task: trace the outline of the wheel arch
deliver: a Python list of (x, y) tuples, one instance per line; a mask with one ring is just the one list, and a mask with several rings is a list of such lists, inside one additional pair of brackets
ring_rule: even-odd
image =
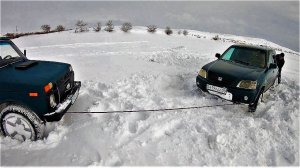
[(12, 106), (13, 105), (22, 107), (29, 110), (41, 120), (44, 121), (43, 117), (42, 119), (37, 113), (36, 114), (34, 110), (24, 103), (20, 101), (10, 100), (2, 102), (0, 104), (0, 113), (5, 107), (10, 106)]
[(22, 116), (26, 118), (35, 129), (35, 136), (33, 140), (42, 139), (44, 134), (45, 125), (45, 121), (41, 119), (40, 118), (37, 114), (25, 105), (19, 104), (14, 101), (10, 101), (3, 103), (0, 105), (5, 107), (0, 111), (0, 133), (1, 135), (5, 135), (4, 130), (2, 123), (5, 116), (11, 113), (15, 113)]
[(257, 99), (259, 95), (263, 92), (264, 94), (265, 90), (264, 91), (265, 87), (264, 85), (260, 87), (261, 88), (257, 90), (259, 91), (257, 92), (253, 101), (254, 102), (249, 103), (251, 104), (255, 104), (254, 103)]

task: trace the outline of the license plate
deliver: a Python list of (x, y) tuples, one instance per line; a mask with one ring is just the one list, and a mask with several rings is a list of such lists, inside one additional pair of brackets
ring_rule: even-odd
[(206, 88), (208, 89), (206, 90), (209, 90), (217, 92), (224, 94), (226, 94), (227, 90), (227, 88), (223, 88), (211, 85), (207, 84)]
[(73, 96), (71, 100), (71, 103), (74, 104), (79, 94), (79, 90), (77, 90)]

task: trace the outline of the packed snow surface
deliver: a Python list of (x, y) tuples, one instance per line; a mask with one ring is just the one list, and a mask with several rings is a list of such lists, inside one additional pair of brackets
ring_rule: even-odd
[(299, 165), (299, 53), (290, 50), (265, 40), (231, 35), (220, 35), (221, 40), (215, 41), (210, 39), (217, 34), (195, 31), (190, 31), (189, 36), (174, 34), (170, 36), (165, 35), (162, 30), (152, 34), (146, 32), (146, 28), (136, 27), (129, 33), (124, 33), (118, 30), (112, 33), (102, 31), (97, 33), (91, 31), (86, 33), (76, 33), (72, 31), (24, 37), (13, 40), (21, 49), (27, 49), (28, 57), (32, 59), (66, 62), (72, 64), (77, 80), (83, 81), (78, 99), (69, 111), (103, 111), (153, 109), (224, 104), (228, 102), (214, 96), (199, 91), (195, 84), (195, 78), (202, 66), (216, 59), (214, 53), (221, 53), (236, 41), (252, 44), (262, 44), (276, 48), (278, 53), (285, 50), (286, 56), (286, 64), (282, 71), (283, 82), (276, 88), (267, 92), (255, 113), (247, 113), (247, 105), (239, 105), (187, 110), (135, 113), (101, 114), (66, 114), (60, 122), (47, 124), (47, 134), (45, 139), (34, 142), (28, 141), (22, 143), (7, 137), (1, 137), (1, 166), (70, 166), (74, 165), (85, 166), (144, 166), (184, 166), (224, 166), (245, 165), (258, 166), (279, 166)]

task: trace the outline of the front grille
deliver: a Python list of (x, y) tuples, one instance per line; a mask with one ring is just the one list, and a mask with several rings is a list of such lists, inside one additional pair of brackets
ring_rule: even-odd
[[(213, 72), (208, 72), (208, 76), (207, 79), (213, 83), (221, 86), (227, 86), (232, 85), (230, 84), (234, 81), (233, 80), (227, 77), (225, 77)], [(222, 78), (222, 80), (219, 80), (219, 78)]]
[[(58, 80), (56, 84), (57, 84), (58, 89), (60, 97), (60, 100), (59, 98), (60, 103), (64, 100), (71, 91), (72, 87), (73, 89), (74, 83), (74, 72), (72, 71), (70, 72), (68, 72)], [(69, 85), (69, 88), (66, 86)]]

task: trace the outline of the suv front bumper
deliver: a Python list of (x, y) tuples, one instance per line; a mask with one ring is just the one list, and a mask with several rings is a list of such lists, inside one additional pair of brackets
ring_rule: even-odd
[(79, 81), (75, 81), (74, 84), (74, 86), (72, 90), (65, 100), (61, 103), (57, 105), (54, 111), (55, 112), (51, 112), (44, 115), (44, 119), (48, 122), (59, 121), (67, 111), (75, 102), (79, 94), (79, 91), (81, 86), (81, 82)]
[(221, 87), (223, 86), (219, 86), (216, 84), (212, 83), (206, 79), (199, 76), (199, 75), (196, 77), (196, 81), (197, 87), (204, 91), (222, 98), (229, 101), (236, 103), (240, 103), (249, 104), (253, 103), (257, 95), (257, 90), (251, 90), (243, 89), (235, 87), (226, 87), (227, 91), (226, 94), (224, 94), (212, 91), (207, 89), (207, 84), (216, 86)]

